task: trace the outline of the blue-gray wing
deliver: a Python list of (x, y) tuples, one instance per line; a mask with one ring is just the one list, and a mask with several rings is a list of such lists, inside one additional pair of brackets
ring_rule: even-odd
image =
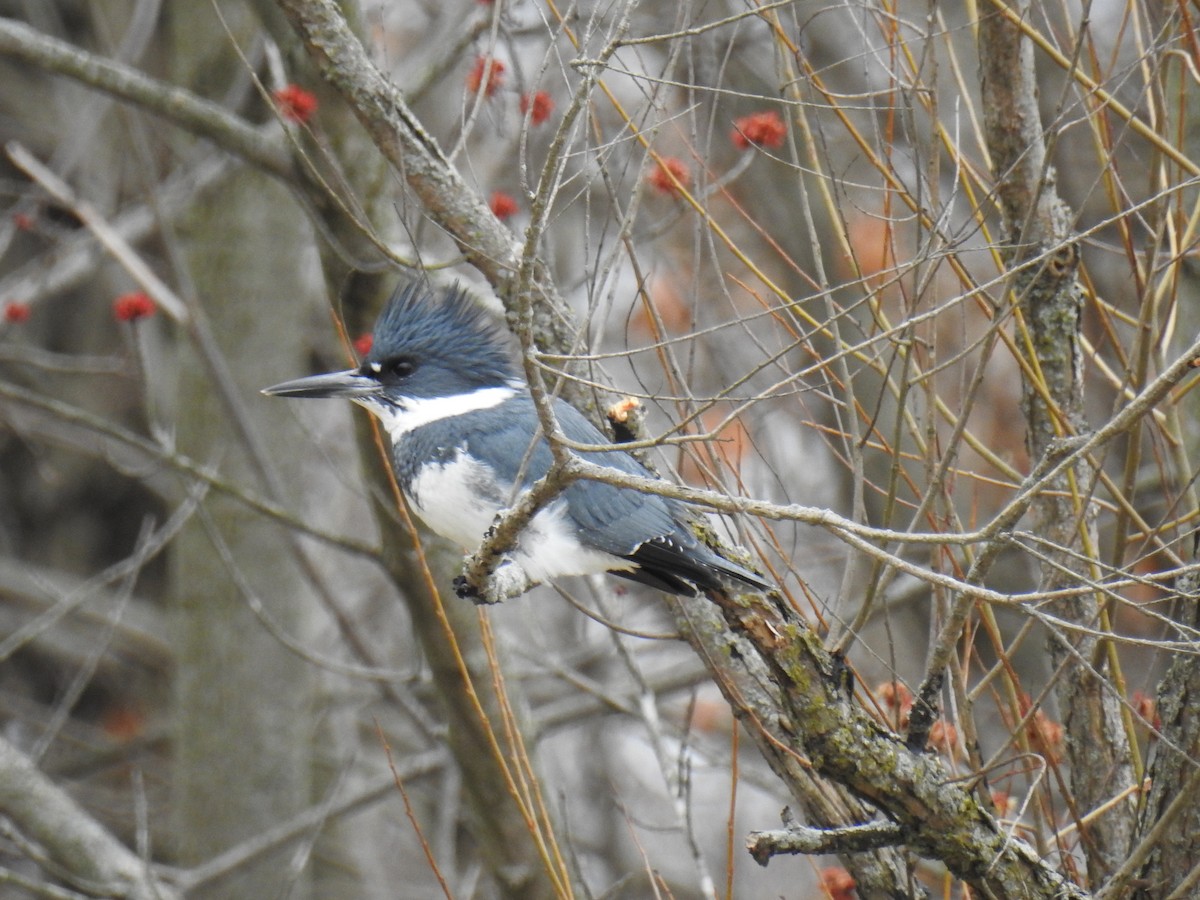
[[(596, 549), (619, 556), (629, 555), (642, 543), (655, 537), (672, 533), (678, 526), (670, 505), (661, 498), (597, 482), (581, 481), (572, 485), (563, 492), (568, 505), (567, 516), (586, 543)], [(547, 441), (542, 436), (531, 442), (528, 435), (540, 434), (535, 406), (527, 394), (508, 400), (485, 415), (473, 414), (464, 423), (467, 452), (474, 456), (488, 459), (499, 478), (523, 491), (547, 473), (553, 460)], [(575, 409), (559, 399), (555, 404), (555, 415), (566, 438), (580, 443), (601, 444), (609, 441)], [(651, 473), (626, 452), (581, 453), (588, 461), (640, 477), (652, 477)]]
[[(618, 574), (676, 593), (695, 593), (692, 584), (703, 588), (720, 586), (722, 578), (734, 578), (763, 590), (769, 586), (762, 579), (715, 554), (696, 539), (685, 524), (684, 507), (676, 501), (594, 481), (578, 481), (564, 490), (568, 516), (582, 544), (633, 562), (640, 568)], [(529, 435), (540, 433), (535, 407), (529, 395), (521, 394), (494, 408), (463, 415), (457, 434), (470, 455), (487, 459), (501, 482), (517, 486), (517, 491), (526, 489), (548, 472), (553, 459), (547, 442), (542, 436), (531, 442)], [(555, 400), (554, 413), (566, 438), (578, 443), (603, 444), (610, 441), (578, 411), (563, 400)], [(626, 452), (614, 451), (579, 454), (588, 461), (626, 474), (651, 478), (655, 476)]]

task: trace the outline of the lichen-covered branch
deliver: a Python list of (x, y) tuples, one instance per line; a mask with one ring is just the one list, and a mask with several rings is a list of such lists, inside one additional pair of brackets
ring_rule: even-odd
[[(1131, 879), (1136, 874), (1139, 887), (1132, 895), (1140, 900), (1149, 900), (1169, 892), (1182, 874), (1192, 871), (1200, 860), (1200, 798), (1196, 789), (1197, 770), (1193, 750), (1200, 745), (1200, 721), (1195, 714), (1195, 699), (1200, 693), (1200, 669), (1194, 654), (1178, 654), (1159, 686), (1157, 710), (1159, 721), (1153, 724), (1161, 730), (1162, 738), (1149, 770), (1151, 786), (1139, 818), (1138, 831), (1139, 843), (1129, 862), (1141, 859), (1141, 867), (1128, 873)], [(1200, 627), (1200, 604), (1196, 601), (1200, 588), (1200, 578), (1192, 571), (1179, 579), (1177, 599), (1179, 623), (1192, 628)]]
[(953, 778), (936, 755), (914, 752), (854, 702), (845, 664), (830, 656), (818, 638), (785, 602), (763, 595), (710, 593), (709, 598), (719, 606), (734, 642), (752, 647), (769, 676), (779, 704), (773, 717), (776, 741), (785, 741), (784, 753), (803, 757), (806, 765), (886, 814), (906, 832), (908, 846), (920, 855), (941, 860), (955, 875), (971, 883), (982, 895), (1009, 898), (1083, 898), (1087, 894), (1066, 880), (1028, 846), (1001, 828), (976, 802), (968, 785)]
[[(979, 46), (986, 138), (1006, 231), (1007, 260), (1014, 273), (1012, 291), (1017, 303), (1018, 325), (1033, 375), (1024, 378), (1023, 397), (1030, 457), (1040, 459), (1062, 438), (1084, 433), (1081, 331), (1082, 291), (1076, 276), (1080, 255), (1071, 231), (1071, 212), (1057, 195), (1053, 168), (1048, 161), (1038, 105), (1032, 43), (1008, 17), (993, 13), (980, 22)], [(1066, 736), (1074, 809), (1078, 817), (1098, 808), (1133, 785), (1130, 751), (1118, 700), (1105, 678), (1111, 676), (1111, 658), (1098, 638), (1077, 633), (1052, 635), (1048, 646), (1054, 668), (1062, 670), (1056, 688)], [(1035, 532), (1056, 549), (1041, 561), (1041, 590), (1052, 590), (1090, 580), (1086, 562), (1096, 554), (1095, 508), (1089, 493), (1096, 476), (1093, 467), (1081, 457), (1071, 468), (1060, 470), (1032, 505)], [(1080, 828), (1092, 883), (1100, 884), (1129, 850), (1133, 821), (1133, 801), (1119, 804)], [(1103, 631), (1102, 606), (1096, 595), (1084, 594), (1052, 604), (1056, 617)], [(1022, 19), (1030, 13), (1029, 2), (1013, 4)]]
[(786, 829), (751, 833), (747, 841), (747, 849), (759, 864), (766, 866), (773, 856), (788, 854), (804, 854), (808, 855), (856, 853), (887, 846), (896, 846), (904, 842), (905, 836), (902, 829), (887, 821), (827, 830), (805, 827), (789, 821), (789, 810), (784, 810)]

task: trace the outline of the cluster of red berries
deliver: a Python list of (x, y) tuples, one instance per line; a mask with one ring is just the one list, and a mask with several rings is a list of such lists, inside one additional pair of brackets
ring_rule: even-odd
[(786, 125), (775, 110), (769, 110), (741, 117), (735, 120), (734, 128), (730, 133), (730, 140), (736, 149), (745, 150), (755, 146), (774, 149), (781, 146), (786, 136)]
[[(754, 146), (770, 149), (781, 147), (786, 136), (786, 125), (778, 113), (772, 109), (741, 117), (735, 120), (733, 129), (730, 133), (730, 141), (737, 150), (746, 150)], [(656, 191), (668, 195), (677, 195), (690, 186), (692, 179), (691, 170), (683, 160), (673, 156), (657, 156), (646, 180), (647, 184)]]
[[(504, 86), (506, 67), (505, 63), (493, 56), (485, 55), (478, 55), (466, 77), (466, 87), (469, 94), (478, 94), (482, 92), (485, 98), (492, 98)], [(520, 98), (519, 106), (522, 116), (528, 116), (532, 125), (537, 126), (544, 123), (550, 118), (555, 106), (552, 96), (545, 90), (524, 93)]]

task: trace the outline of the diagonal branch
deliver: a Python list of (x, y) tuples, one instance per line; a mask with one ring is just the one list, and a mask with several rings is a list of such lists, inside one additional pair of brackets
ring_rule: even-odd
[[(514, 311), (516, 307), (512, 294), (521, 265), (520, 249), (510, 233), (493, 214), (481, 195), (471, 189), (448, 161), (439, 146), (410, 109), (400, 89), (375, 66), (334, 0), (278, 0), (278, 5), (301, 38), (326, 81), (342, 95), (386, 159), (406, 181), (432, 219), (456, 241), (470, 263), (478, 269)], [(552, 347), (570, 348), (573, 336), (553, 286), (540, 273), (530, 284), (540, 308), (550, 312), (537, 323)]]
[(89, 893), (140, 900), (169, 900), (177, 896), (174, 890), (163, 883), (149, 870), (148, 866), (39, 770), (16, 748), (0, 737), (0, 810), (27, 837), (37, 842), (75, 883), (86, 887)]
[(212, 140), (223, 148), (275, 176), (294, 183), (298, 176), (291, 157), (277, 133), (256, 129), (222, 107), (187, 90), (169, 85), (145, 75), (136, 69), (89, 53), (66, 42), (55, 39), (25, 24), (0, 17), (0, 54), (71, 78), (157, 114), (192, 132)]

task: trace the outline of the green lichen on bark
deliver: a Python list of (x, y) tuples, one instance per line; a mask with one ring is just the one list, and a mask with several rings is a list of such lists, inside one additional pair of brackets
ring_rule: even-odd
[[(1054, 452), (1055, 440), (1085, 433), (1082, 337), (1082, 288), (1077, 279), (1079, 253), (1073, 229), (1073, 213), (1059, 197), (1038, 103), (1033, 44), (1019, 25), (1032, 14), (1030, 0), (1015, 0), (979, 22), (979, 49), (985, 136), (1006, 236), (1005, 260), (1011, 273), (1010, 289), (1017, 308), (1016, 343), (1024, 355), (1023, 402), (1030, 455), (1034, 461)], [(1055, 617), (1081, 625), (1081, 630), (1056, 630), (1048, 636), (1048, 651), (1056, 677), (1055, 688), (1064, 726), (1074, 810), (1094, 810), (1133, 786), (1130, 750), (1116, 699), (1104, 683), (1109, 657), (1098, 636), (1102, 607), (1096, 594), (1082, 594), (1047, 606)], [(1089, 494), (1096, 477), (1093, 464), (1085, 459), (1053, 480), (1031, 504), (1032, 530), (1039, 543), (1041, 592), (1079, 586), (1091, 579), (1089, 555), (1096, 553), (1095, 507)], [(1091, 883), (1102, 883), (1129, 851), (1133, 821), (1133, 803), (1122, 803), (1080, 828)]]

